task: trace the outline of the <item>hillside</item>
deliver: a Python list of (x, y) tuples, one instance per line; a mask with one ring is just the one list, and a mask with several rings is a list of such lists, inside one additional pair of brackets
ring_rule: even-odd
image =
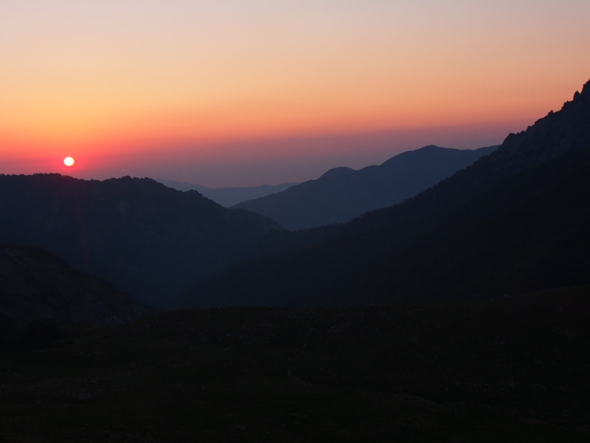
[(480, 302), (409, 306), (336, 309), (218, 309), (170, 312), (116, 328), (92, 332), (68, 343), (42, 350), (0, 353), (3, 369), (0, 373), (0, 439), (7, 442), (32, 441), (141, 442), (145, 441), (360, 442), (372, 441), (387, 442), (586, 442), (590, 436), (588, 364), (590, 296), (587, 286), (570, 290)]
[(101, 181), (80, 180), (55, 174), (40, 174), (31, 176), (0, 176), (0, 242), (42, 247), (58, 255), (71, 265), (111, 281), (119, 288), (150, 304), (161, 305), (167, 302), (163, 294), (173, 293), (228, 265), (240, 250), (267, 232), (280, 229), (273, 221), (249, 212), (226, 209), (193, 191), (182, 192), (171, 189), (150, 179), (124, 178)]
[(590, 249), (590, 211), (588, 198), (590, 170), (590, 82), (562, 110), (550, 114), (522, 133), (509, 136), (498, 150), (421, 194), (396, 206), (367, 214), (338, 229), (337, 234), (314, 246), (255, 263), (238, 266), (231, 271), (202, 283), (185, 294), (182, 306), (314, 306), (403, 302), (453, 297), (486, 297), (590, 282), (587, 258), (584, 251)]
[(417, 150), (405, 152), (390, 159), (378, 166), (370, 166), (357, 171), (347, 168), (336, 168), (325, 173), (320, 178), (293, 186), (284, 191), (236, 205), (235, 207), (249, 210), (271, 218), (289, 230), (306, 229), (336, 223), (341, 223), (349, 221), (365, 212), (393, 205), (415, 195), (475, 162), (479, 158), (492, 152), (496, 147), (483, 148), (474, 150), (461, 150), (428, 146)]

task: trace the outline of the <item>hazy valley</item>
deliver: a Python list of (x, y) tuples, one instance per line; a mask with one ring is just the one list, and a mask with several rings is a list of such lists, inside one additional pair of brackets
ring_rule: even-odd
[(252, 187), (241, 187), (213, 188), (191, 183), (181, 182), (163, 179), (157, 179), (157, 181), (171, 188), (181, 191), (185, 191), (194, 190), (225, 207), (230, 207), (238, 204), (242, 202), (259, 198), (272, 194), (283, 191), (297, 184), (298, 183), (288, 183), (277, 185), (264, 185)]

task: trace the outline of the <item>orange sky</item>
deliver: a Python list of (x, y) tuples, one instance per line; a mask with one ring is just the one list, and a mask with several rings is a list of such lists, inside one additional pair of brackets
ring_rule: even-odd
[[(382, 161), (403, 150), (414, 149), (428, 143), (464, 148), (500, 143), (508, 132), (521, 130), (551, 110), (558, 110), (590, 76), (590, 58), (586, 57), (590, 40), (590, 1), (568, 0), (475, 2), (420, 0), (413, 2), (305, 0), (284, 2), (227, 0), (195, 2), (184, 0), (145, 2), (133, 0), (99, 2), (22, 0), (0, 2), (0, 173), (62, 172), (83, 177), (104, 178), (123, 174), (157, 176), (215, 186), (250, 185), (310, 179), (322, 173), (322, 168), (344, 165), (358, 167)], [(76, 166), (64, 171), (60, 163), (67, 154), (77, 158)]]

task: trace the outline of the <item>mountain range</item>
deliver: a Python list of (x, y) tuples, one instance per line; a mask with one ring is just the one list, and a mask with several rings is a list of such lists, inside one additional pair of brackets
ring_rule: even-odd
[(331, 232), (324, 230), (324, 239), (301, 249), (256, 262), (244, 264), (196, 286), (184, 295), (181, 306), (319, 306), (426, 301), (502, 296), (506, 294), (590, 283), (590, 263), (586, 251), (590, 250), (590, 115), (590, 81), (559, 112), (552, 112), (519, 134), (510, 134), (496, 151), (417, 196), (392, 207), (368, 213)]
[(500, 146), (470, 152), (428, 147), (394, 157), (381, 166), (358, 171), (341, 168), (329, 171), (318, 180), (290, 188), (282, 194), (325, 183), (340, 183), (343, 178), (362, 177), (402, 164), (411, 165), (425, 158), (479, 156), (477, 161), (413, 197), (395, 205), (367, 213), (347, 223), (290, 232), (271, 219), (243, 209), (227, 209), (194, 191), (179, 192), (153, 180), (126, 177), (101, 181), (75, 179), (54, 174), (38, 174), (31, 176), (0, 176), (0, 243), (44, 248), (77, 269), (99, 276), (144, 303), (164, 307), (245, 306), (340, 306), (490, 297), (588, 283), (589, 216), (587, 203), (590, 147), (590, 82), (558, 111), (552, 112), (519, 134), (510, 134)]
[(481, 157), (494, 151), (498, 146), (469, 150), (450, 149), (433, 146), (427, 146), (420, 149), (399, 154), (379, 165), (368, 166), (357, 171), (350, 168), (341, 167), (330, 170), (317, 179), (292, 186), (283, 191), (235, 205), (235, 208), (246, 209), (271, 218), (289, 230), (306, 229), (336, 223), (344, 223), (369, 211), (393, 205), (413, 196), (471, 164)]
[[(242, 209), (226, 209), (193, 190), (177, 191), (153, 180), (126, 177), (101, 181), (76, 179), (55, 174), (38, 174), (31, 176), (0, 176), (0, 242), (44, 248), (57, 255), (76, 268), (96, 275), (113, 283), (118, 289), (131, 294), (139, 301), (156, 306), (172, 306), (177, 294), (235, 264), (303, 248), (335, 234), (337, 229), (319, 230), (290, 234), (272, 220)], [(465, 157), (474, 153), (432, 147), (397, 157), (419, 157), (434, 160), (441, 155)], [(383, 167), (376, 167), (369, 168), (379, 172)], [(326, 176), (334, 175), (337, 171), (329, 171)]]

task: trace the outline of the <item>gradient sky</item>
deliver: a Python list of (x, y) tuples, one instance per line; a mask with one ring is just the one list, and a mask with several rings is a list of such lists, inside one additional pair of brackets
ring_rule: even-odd
[[(411, 0), (239, 0), (98, 0), (0, 0), (0, 173), (58, 172), (85, 178), (105, 178), (126, 175), (173, 179), (211, 186), (255, 185), (308, 180), (335, 166), (361, 167), (382, 162), (399, 152), (431, 144), (468, 149), (501, 143), (508, 133), (522, 130), (551, 110), (558, 110), (590, 77), (590, 0)], [(61, 162), (68, 154), (76, 158), (76, 165), (68, 170)]]

